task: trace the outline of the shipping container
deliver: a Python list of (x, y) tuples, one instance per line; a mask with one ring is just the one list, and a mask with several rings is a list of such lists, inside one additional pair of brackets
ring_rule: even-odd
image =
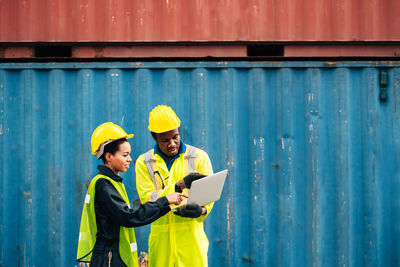
[[(153, 147), (154, 143), (147, 128), (149, 111), (158, 104), (170, 105), (181, 119), (181, 134), (183, 141), (208, 151), (215, 172), (228, 168), (229, 174), (221, 197), (204, 223), (210, 244), (208, 255), (210, 266), (400, 266), (400, 171), (399, 167), (400, 145), (400, 62), (354, 62), (288, 62), (223, 62), (57, 63), (0, 63), (0, 266), (75, 266), (80, 218), (87, 184), (96, 172), (97, 162), (90, 152), (90, 134), (101, 122), (112, 121), (135, 135), (131, 142), (133, 159)], [(131, 201), (138, 200), (132, 166), (127, 173), (122, 174)], [(140, 251), (147, 251), (148, 226), (135, 229)]]
[(1, 0), (0, 5), (0, 42), (210, 42), (258, 42), (307, 42), (311, 41), (334, 42), (383, 41), (400, 41), (400, 0), (363, 1), (353, 0), (326, 0), (322, 1), (306, 0), (267, 0), (209, 1), (201, 0), (191, 1), (169, 0), (162, 1), (158, 0), (90, 0), (63, 1), (46, 0), (28, 1)]

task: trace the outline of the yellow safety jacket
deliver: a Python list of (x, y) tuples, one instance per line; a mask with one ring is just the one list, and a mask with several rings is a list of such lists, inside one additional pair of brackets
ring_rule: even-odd
[[(109, 180), (129, 207), (129, 201), (123, 182), (118, 182), (104, 175), (98, 174), (91, 181), (88, 189), (83, 208), (80, 229), (78, 248), (77, 256), (77, 260), (83, 262), (90, 262), (96, 239), (97, 228), (94, 204), (95, 194), (95, 185), (98, 179), (103, 178)], [(134, 228), (127, 228), (121, 226), (119, 236), (119, 254), (124, 263), (129, 267), (134, 266), (138, 266), (137, 246), (135, 237)]]
[[(203, 224), (204, 219), (211, 211), (213, 203), (206, 205), (207, 213), (197, 218), (186, 218), (176, 215), (172, 211), (160, 218), (151, 224), (151, 231), (149, 239), (149, 266), (165, 267), (170, 266), (180, 266), (201, 267), (208, 266), (207, 258), (207, 254), (209, 242), (204, 231)], [(138, 158), (135, 168), (136, 174), (136, 183), (139, 196), (142, 203), (149, 201), (153, 201), (158, 198), (169, 194), (175, 192), (175, 183), (191, 172), (197, 172), (205, 175), (209, 175), (213, 173), (211, 162), (206, 152), (192, 146), (186, 145), (186, 151), (183, 153), (173, 162), (170, 171), (167, 166), (162, 157), (156, 153), (152, 149)]]

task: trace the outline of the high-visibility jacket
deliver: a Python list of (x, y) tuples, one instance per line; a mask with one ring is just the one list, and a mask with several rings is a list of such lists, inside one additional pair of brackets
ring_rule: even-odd
[[(84, 206), (83, 208), (81, 221), (77, 257), (78, 261), (90, 262), (92, 255), (92, 251), (96, 242), (97, 225), (94, 205), (95, 195), (95, 185), (98, 180), (102, 178), (107, 179), (115, 188), (129, 207), (129, 201), (123, 182), (118, 182), (104, 175), (99, 174), (94, 177), (90, 183), (85, 200)], [(121, 226), (119, 234), (119, 253), (121, 258), (126, 265), (130, 267), (133, 266), (138, 266), (138, 261), (136, 240), (134, 230), (134, 228), (127, 228)]]
[[(207, 213), (197, 218), (186, 218), (176, 215), (172, 211), (160, 218), (151, 224), (151, 231), (149, 239), (149, 267), (155, 266), (159, 267), (174, 266), (185, 267), (183, 266), (198, 267), (208, 266), (207, 258), (207, 254), (209, 242), (204, 231), (203, 224), (204, 219), (211, 211), (213, 203), (206, 205)], [(136, 172), (136, 183), (139, 196), (142, 203), (149, 201), (153, 201), (158, 198), (169, 194), (175, 192), (175, 183), (182, 179), (186, 175), (191, 172), (197, 172), (205, 175), (209, 175), (213, 173), (211, 162), (206, 152), (202, 150), (186, 144), (186, 151), (181, 153), (177, 159), (173, 162), (169, 171), (162, 157), (158, 153), (154, 154), (154, 149), (149, 150), (147, 153), (143, 154), (137, 159), (135, 168)], [(187, 193), (186, 188), (183, 193)]]

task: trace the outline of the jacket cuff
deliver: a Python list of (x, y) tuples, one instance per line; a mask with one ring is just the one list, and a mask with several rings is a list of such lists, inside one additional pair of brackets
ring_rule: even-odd
[(162, 208), (166, 208), (170, 209), (169, 204), (167, 197), (163, 196), (165, 197), (158, 198), (156, 201), (157, 205)]

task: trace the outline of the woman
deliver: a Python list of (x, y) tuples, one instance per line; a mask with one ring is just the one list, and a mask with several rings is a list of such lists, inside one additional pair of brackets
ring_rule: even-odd
[(169, 204), (180, 204), (185, 195), (178, 193), (174, 193), (158, 199), (154, 202), (148, 202), (135, 208), (131, 208), (122, 179), (119, 175), (120, 172), (126, 172), (129, 167), (131, 160), (130, 156), (131, 148), (127, 139), (132, 138), (133, 134), (128, 135), (121, 127), (110, 122), (98, 126), (91, 137), (92, 154), (96, 155), (97, 159), (102, 159), (104, 165), (98, 166), (99, 173), (91, 180), (85, 200), (82, 215), (79, 239), (77, 260), (83, 262), (90, 262), (90, 267), (103, 266), (138, 266), (137, 247), (133, 227), (141, 226), (153, 222), (170, 211)]

